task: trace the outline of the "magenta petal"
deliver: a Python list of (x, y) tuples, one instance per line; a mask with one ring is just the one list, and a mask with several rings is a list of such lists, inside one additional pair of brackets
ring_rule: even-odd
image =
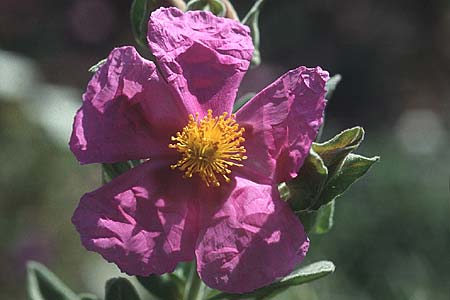
[(309, 242), (302, 225), (298, 219), (284, 202), (280, 200), (277, 187), (268, 185), (262, 185), (240, 178), (236, 176), (236, 185), (224, 204), (214, 215), (210, 223), (200, 234), (196, 251), (197, 263), (197, 269), (204, 282), (210, 287), (230, 293), (243, 293), (251, 291), (269, 284), (278, 278), (288, 274), (302, 261), (309, 247)]
[(148, 41), (152, 52), (156, 57), (164, 75), (169, 83), (176, 88), (180, 96), (184, 99), (186, 107), (190, 113), (198, 112), (202, 115), (209, 107), (218, 114), (231, 111), (240, 82), (248, 67), (253, 51), (253, 46), (248, 27), (244, 26), (238, 22), (230, 19), (216, 17), (212, 13), (203, 11), (192, 11), (184, 13), (175, 8), (161, 8), (151, 14), (148, 26)]
[(118, 177), (99, 189), (83, 196), (73, 216), (72, 221), (80, 234), (83, 245), (89, 250), (100, 253), (105, 259), (116, 264), (122, 271), (132, 275), (162, 274), (173, 270), (178, 262), (192, 260), (194, 256), (194, 245), (198, 234), (195, 211), (192, 207), (195, 192), (190, 183), (179, 176), (173, 176), (174, 172), (165, 164), (158, 164), (151, 162), (147, 162)]
[[(83, 96), (83, 105), (76, 114), (71, 138), (69, 143), (72, 151), (81, 163), (112, 162), (145, 158), (167, 151), (167, 145), (170, 141), (170, 135), (158, 129), (173, 128), (172, 133), (177, 131), (186, 118), (186, 113), (179, 112), (170, 93), (170, 88), (159, 76), (153, 62), (143, 59), (133, 47), (124, 47), (114, 49), (109, 56), (106, 63), (98, 70), (89, 83), (86, 92)], [(167, 118), (169, 113), (174, 118)]]
[(325, 106), (325, 84), (329, 77), (327, 72), (318, 67), (314, 68), (300, 67), (285, 74), (254, 97), (236, 113), (236, 121), (246, 129), (245, 136), (246, 140), (244, 144), (248, 158), (243, 169), (238, 171), (245, 174), (245, 177), (263, 183), (277, 183), (294, 178), (308, 153), (323, 120), (323, 114)]

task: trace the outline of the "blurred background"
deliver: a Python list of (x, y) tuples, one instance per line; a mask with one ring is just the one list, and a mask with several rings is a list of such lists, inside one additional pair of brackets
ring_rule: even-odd
[[(376, 299), (447, 300), (450, 294), (450, 224), (449, 220), (450, 128), (450, 2), (445, 0), (361, 0), (355, 1), (339, 0), (267, 0), (260, 17), (262, 65), (247, 74), (240, 93), (259, 90), (289, 69), (300, 65), (321, 66), (332, 74), (340, 73), (343, 78), (328, 106), (324, 138), (328, 138), (349, 127), (360, 125), (366, 129), (366, 140), (358, 152), (368, 156), (381, 155), (381, 162), (337, 202), (334, 228), (326, 236), (311, 236), (312, 246), (307, 262), (328, 258), (337, 264), (336, 272), (329, 277), (282, 294), (277, 299), (350, 299), (367, 300)], [(0, 299), (25, 299), (25, 262), (30, 259), (44, 263), (77, 292), (88, 291), (102, 295), (104, 282), (116, 269), (97, 255), (84, 250), (69, 219), (82, 194), (101, 185), (99, 166), (80, 166), (67, 148), (74, 113), (80, 105), (81, 95), (91, 75), (87, 70), (116, 46), (133, 44), (128, 13), (131, 1), (117, 0), (0, 0)], [(252, 0), (232, 1), (242, 18), (252, 4)]]

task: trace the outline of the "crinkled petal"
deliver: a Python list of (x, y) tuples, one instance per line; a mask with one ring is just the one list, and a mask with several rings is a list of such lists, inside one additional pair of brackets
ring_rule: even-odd
[(309, 246), (309, 241), (299, 220), (280, 198), (276, 186), (262, 185), (237, 177), (236, 182), (228, 198), (223, 205), (213, 216), (209, 224), (200, 233), (196, 251), (197, 267), (200, 276), (207, 285), (216, 289), (232, 293), (243, 293), (251, 291), (269, 284), (278, 278), (289, 274), (305, 256)]
[(187, 121), (186, 113), (182, 105), (178, 105), (177, 96), (159, 75), (153, 62), (143, 59), (133, 47), (123, 47), (112, 50), (105, 64), (98, 70), (89, 83), (86, 92), (83, 96), (83, 103), (75, 117), (72, 134), (69, 145), (72, 151), (81, 163), (108, 162), (106, 163), (135, 159), (147, 158), (167, 151), (167, 145), (170, 141), (170, 135), (167, 131), (171, 129), (172, 134)]
[(241, 80), (247, 69), (253, 53), (253, 46), (248, 27), (230, 19), (216, 17), (212, 13), (203, 11), (192, 11), (184, 13), (175, 8), (161, 8), (151, 14), (148, 26), (148, 40), (150, 47), (158, 62), (163, 74), (169, 83), (174, 86), (184, 101), (188, 111), (192, 113), (199, 112), (201, 117), (210, 108), (219, 115), (224, 112), (231, 112), (234, 100)]
[(325, 104), (325, 84), (329, 77), (327, 72), (318, 67), (314, 68), (299, 67), (286, 73), (259, 93), (236, 113), (236, 121), (247, 130), (244, 135), (246, 139), (244, 144), (248, 157), (243, 168), (239, 170), (247, 178), (264, 183), (277, 183), (294, 178), (304, 161), (322, 123)]
[(193, 260), (195, 242), (198, 234), (196, 212), (192, 207), (196, 197), (192, 184), (171, 170), (166, 163), (157, 164), (149, 161), (123, 174), (97, 190), (83, 196), (73, 216), (72, 221), (80, 234), (82, 243), (88, 250), (98, 252), (107, 260), (116, 264), (122, 271), (132, 275), (146, 276), (150, 274), (161, 274), (173, 271), (179, 261)]

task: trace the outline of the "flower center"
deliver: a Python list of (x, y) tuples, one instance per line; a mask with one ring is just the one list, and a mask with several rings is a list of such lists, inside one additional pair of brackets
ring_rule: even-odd
[(242, 167), (241, 161), (248, 158), (243, 154), (247, 151), (240, 144), (246, 140), (242, 136), (245, 128), (239, 128), (234, 115), (229, 116), (225, 111), (221, 116), (212, 117), (212, 110), (208, 110), (207, 114), (203, 119), (199, 120), (199, 115), (189, 115), (189, 121), (182, 131), (171, 137), (173, 144), (169, 144), (169, 148), (176, 149), (181, 155), (181, 159), (175, 164), (171, 166), (172, 170), (178, 168), (182, 171), (184, 171), (187, 178), (191, 178), (194, 173), (198, 174), (208, 187), (209, 185), (220, 186), (219, 180), (221, 177), (227, 182), (231, 182), (228, 176), (231, 172), (230, 168), (233, 166)]

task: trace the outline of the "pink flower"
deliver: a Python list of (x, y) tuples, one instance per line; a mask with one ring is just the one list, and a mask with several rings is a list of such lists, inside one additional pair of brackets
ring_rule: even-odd
[(240, 82), (249, 65), (253, 50), (249, 29), (235, 21), (216, 17), (210, 13), (198, 11), (185, 13), (173, 8), (161, 8), (151, 15), (148, 27), (148, 43), (160, 69), (152, 62), (141, 57), (133, 47), (116, 48), (88, 84), (81, 108), (76, 115), (69, 147), (81, 163), (108, 163), (136, 159), (146, 159), (144, 163), (114, 179), (102, 187), (83, 196), (72, 220), (81, 236), (82, 243), (89, 250), (100, 253), (106, 260), (116, 263), (123, 272), (135, 275), (161, 274), (173, 271), (178, 262), (196, 260), (199, 275), (209, 287), (229, 292), (242, 293), (264, 286), (289, 273), (302, 261), (309, 247), (309, 241), (299, 220), (279, 196), (277, 185), (296, 176), (321, 125), (325, 103), (324, 96), (328, 73), (319, 68), (300, 67), (285, 74), (254, 97), (232, 117), (231, 112)]

